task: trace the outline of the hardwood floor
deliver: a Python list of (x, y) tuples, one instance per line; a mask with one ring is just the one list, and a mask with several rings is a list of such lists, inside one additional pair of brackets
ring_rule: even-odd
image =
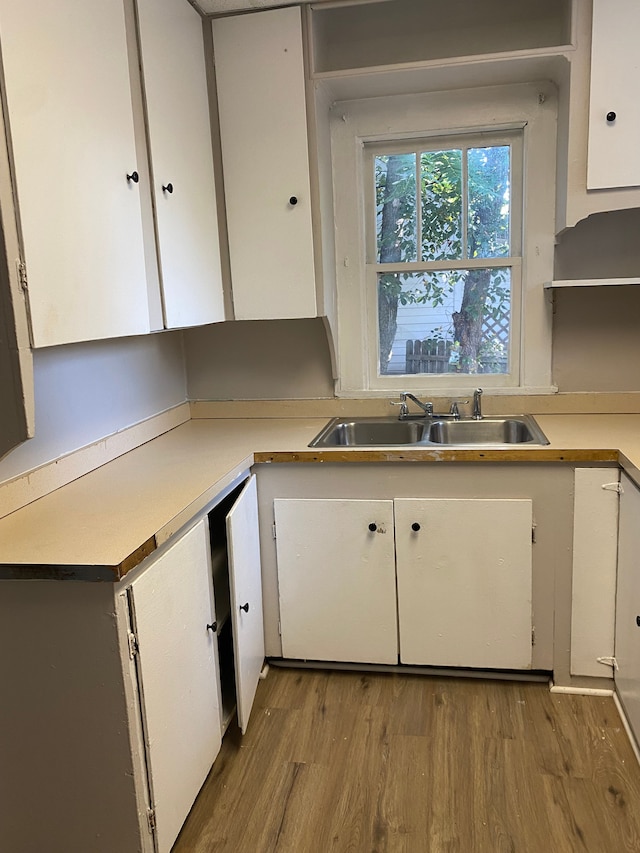
[(272, 668), (259, 687), (249, 729), (243, 739), (235, 728), (227, 733), (222, 750), (176, 843), (173, 853), (472, 853), (619, 853), (640, 850), (640, 770), (611, 698), (551, 694), (546, 685), (371, 673), (352, 673)]

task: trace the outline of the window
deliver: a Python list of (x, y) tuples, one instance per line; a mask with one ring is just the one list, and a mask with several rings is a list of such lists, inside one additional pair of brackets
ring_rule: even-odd
[(373, 241), (374, 261), (366, 265), (368, 278), (375, 276), (374, 294), (377, 300), (378, 334), (377, 375), (510, 373), (517, 368), (518, 351), (511, 353), (511, 293), (520, 286), (521, 132), (499, 138), (476, 135), (454, 139), (423, 140), (420, 145), (371, 145), (366, 147), (366, 168), (373, 182), (374, 199), (368, 198), (369, 244)]
[(445, 394), (467, 393), (475, 385), (503, 392), (549, 393), (555, 390), (551, 385), (551, 303), (542, 285), (553, 276), (556, 109), (554, 85), (524, 84), (501, 87), (336, 103), (331, 131), (336, 246), (338, 395), (380, 395), (402, 389)]

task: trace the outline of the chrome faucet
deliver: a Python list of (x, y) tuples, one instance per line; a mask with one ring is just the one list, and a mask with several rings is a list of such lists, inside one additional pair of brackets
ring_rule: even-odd
[(473, 393), (473, 402), (472, 419), (479, 420), (483, 418), (481, 407), (481, 399), (483, 392), (483, 388), (477, 388)]
[(399, 419), (404, 419), (410, 416), (407, 404), (407, 400), (410, 400), (416, 404), (424, 413), (425, 418), (433, 415), (433, 404), (429, 402), (424, 403), (411, 393), (409, 392), (400, 392), (400, 404), (394, 401), (390, 401), (391, 405), (400, 405)]

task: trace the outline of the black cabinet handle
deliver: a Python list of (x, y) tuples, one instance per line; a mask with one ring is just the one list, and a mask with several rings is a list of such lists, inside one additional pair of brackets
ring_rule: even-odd
[(616, 112), (612, 111), (609, 111), (606, 115), (606, 122), (611, 123), (615, 121), (617, 117)]
[(640, 615), (636, 616), (636, 623), (639, 628), (640, 626)]
[(217, 631), (217, 623), (215, 620), (212, 624), (207, 624), (207, 629), (212, 631), (214, 633), (218, 632)]
[(368, 525), (368, 529), (372, 532), (376, 532), (377, 530), (377, 524), (373, 522)]
[(246, 613), (250, 612), (249, 611), (249, 604), (248, 602), (243, 605), (240, 606), (240, 610), (245, 612)]
[(139, 175), (137, 171), (133, 171), (131, 174), (127, 174), (126, 177), (128, 182), (132, 182), (137, 184), (139, 181)]
[(414, 532), (418, 532), (421, 528), (421, 526), (418, 522), (414, 522), (413, 524), (412, 522), (411, 528)]
[(292, 207), (293, 206), (297, 205), (298, 201), (297, 197), (293, 196), (292, 195), (289, 199), (289, 203)]
[(167, 192), (172, 195), (174, 187), (170, 181), (167, 185), (163, 185), (162, 188), (163, 192)]

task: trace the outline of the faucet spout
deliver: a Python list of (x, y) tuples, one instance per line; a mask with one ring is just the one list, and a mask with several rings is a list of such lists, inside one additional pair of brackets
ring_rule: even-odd
[(407, 400), (410, 400), (418, 406), (424, 413), (424, 417), (429, 417), (433, 415), (433, 404), (430, 402), (423, 402), (411, 393), (409, 392), (401, 392), (400, 397), (402, 402), (398, 403), (391, 401), (391, 405), (400, 405), (399, 419), (406, 419), (410, 417), (415, 417), (415, 415), (410, 415), (407, 404)]
[(479, 420), (483, 418), (481, 407), (481, 399), (483, 392), (483, 388), (477, 388), (473, 393), (473, 405), (472, 416), (474, 420)]

